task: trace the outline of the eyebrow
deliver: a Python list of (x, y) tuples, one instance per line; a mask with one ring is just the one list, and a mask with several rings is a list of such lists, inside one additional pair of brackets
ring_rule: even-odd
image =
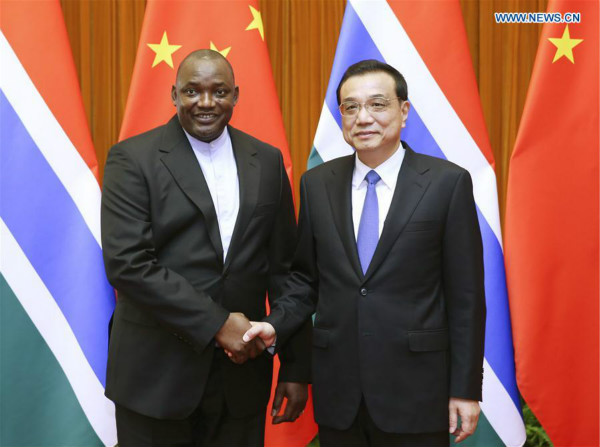
[[(195, 86), (201, 83), (197, 82), (192, 81), (194, 80), (188, 80), (186, 83), (181, 85), (181, 88), (185, 88), (191, 86)], [(213, 87), (218, 87), (225, 86), (229, 88), (228, 84), (225, 82), (219, 82), (215, 81), (211, 83), (212, 88)]]
[[(374, 94), (369, 96), (367, 99), (383, 98), (387, 98), (386, 97), (384, 94), (378, 93), (379, 94)], [(357, 98), (353, 97), (347, 97), (343, 99), (342, 102), (351, 101), (357, 102)]]

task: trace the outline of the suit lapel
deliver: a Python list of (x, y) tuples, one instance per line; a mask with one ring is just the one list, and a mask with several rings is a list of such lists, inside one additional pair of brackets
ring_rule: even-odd
[(366, 281), (384, 260), (389, 252), (393, 244), (409, 220), (428, 187), (431, 182), (427, 173), (429, 168), (420, 166), (414, 152), (406, 145), (406, 153), (399, 174), (398, 179), (391, 203), (377, 247), (365, 276)]
[(351, 203), (352, 192), (351, 188), (354, 165), (354, 155), (339, 158), (332, 166), (325, 180), (328, 197), (335, 224), (348, 258), (357, 275), (362, 279), (363, 275), (359, 260), (354, 231), (352, 215), (352, 201)]
[(235, 129), (228, 127), (236, 162), (238, 172), (240, 200), (239, 210), (227, 256), (225, 262), (224, 271), (228, 269), (232, 256), (237, 249), (246, 228), (257, 204), (260, 181), (260, 176), (261, 170), (260, 163), (256, 156), (257, 152), (256, 148), (239, 132)]
[(223, 258), (223, 250), (216, 213), (209, 189), (197, 159), (184, 132), (175, 116), (167, 124), (160, 149), (164, 154), (161, 159), (181, 189), (200, 210), (204, 217), (210, 240), (219, 258)]

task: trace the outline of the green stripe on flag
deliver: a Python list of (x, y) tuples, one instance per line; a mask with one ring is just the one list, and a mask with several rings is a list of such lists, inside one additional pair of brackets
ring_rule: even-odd
[(60, 447), (77, 446), (99, 446), (103, 445), (87, 419), (60, 365), (6, 281), (0, 273), (0, 351), (2, 355), (0, 365), (0, 445), (13, 447), (28, 446)]
[(314, 146), (313, 145), (311, 152), (307, 161), (307, 169), (310, 169), (323, 163), (324, 162), (323, 160)]
[(483, 412), (481, 412), (479, 418), (478, 424), (475, 433), (459, 444), (452, 442), (453, 436), (451, 436), (451, 446), (468, 447), (504, 447), (505, 445), (490, 424)]

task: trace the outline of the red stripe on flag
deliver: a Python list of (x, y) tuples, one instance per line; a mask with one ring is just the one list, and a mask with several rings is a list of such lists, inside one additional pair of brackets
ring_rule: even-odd
[[(484, 120), (463, 20), (461, 8), (458, 0), (440, 0), (433, 2), (387, 0), (391, 8), (442, 91), (489, 163), (494, 167), (494, 159)], [(441, 48), (440, 42), (445, 42)]]
[(61, 8), (58, 0), (39, 0), (34, 3), (23, 1), (13, 1), (1, 0), (1, 29), (33, 83), (78, 152), (98, 179), (98, 165), (84, 110), (77, 76)]

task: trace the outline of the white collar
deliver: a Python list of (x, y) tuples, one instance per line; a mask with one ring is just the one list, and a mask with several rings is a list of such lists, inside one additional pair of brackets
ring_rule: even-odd
[(374, 170), (380, 177), (382, 182), (390, 189), (395, 189), (400, 168), (406, 151), (401, 143), (397, 150), (386, 160), (375, 168), (372, 168), (363, 163), (359, 158), (357, 153), (355, 153), (355, 164), (352, 182), (352, 188), (358, 188), (365, 179), (365, 177), (369, 171)]
[(213, 153), (226, 146), (230, 143), (230, 137), (226, 126), (221, 135), (214, 140), (208, 143), (200, 140), (196, 138), (191, 135), (184, 129), (184, 131), (193, 149), (199, 151), (203, 153)]

